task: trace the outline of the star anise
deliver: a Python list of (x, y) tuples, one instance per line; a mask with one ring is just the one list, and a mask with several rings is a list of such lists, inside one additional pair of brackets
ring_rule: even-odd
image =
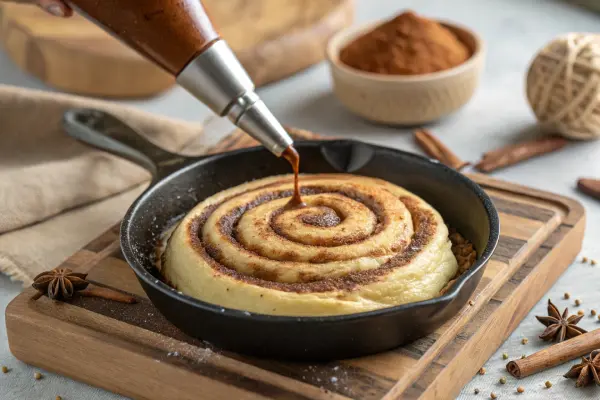
[(563, 376), (566, 378), (577, 378), (576, 387), (582, 387), (586, 386), (593, 381), (598, 385), (600, 385), (600, 350), (595, 350), (590, 354), (588, 358), (582, 356), (582, 362), (571, 367), (571, 369)]
[(88, 274), (80, 273), (76, 273), (67, 268), (59, 268), (61, 267), (41, 273), (35, 277), (32, 286), (40, 292), (47, 292), (49, 298), (57, 300), (63, 299), (66, 300), (72, 298), (73, 294), (77, 291), (85, 289), (90, 284), (85, 280)]
[(548, 316), (535, 316), (538, 320), (547, 327), (543, 333), (539, 337), (543, 340), (547, 341), (551, 340), (561, 342), (563, 341), (587, 332), (587, 331), (575, 325), (582, 319), (583, 315), (574, 315), (568, 316), (568, 308), (565, 309), (562, 315), (560, 313), (557, 307), (548, 299)]

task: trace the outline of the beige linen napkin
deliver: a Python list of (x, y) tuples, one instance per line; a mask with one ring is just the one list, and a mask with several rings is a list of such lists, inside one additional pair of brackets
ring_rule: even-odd
[(90, 107), (104, 110), (122, 119), (155, 143), (172, 151), (179, 151), (193, 142), (195, 153), (202, 152), (202, 124), (184, 122), (157, 116), (115, 103), (74, 96), (0, 85), (0, 271), (28, 286), (36, 274), (53, 267), (120, 220), (126, 209), (147, 184), (149, 173), (131, 163), (85, 145), (67, 136), (60, 125), (64, 110), (74, 107)]

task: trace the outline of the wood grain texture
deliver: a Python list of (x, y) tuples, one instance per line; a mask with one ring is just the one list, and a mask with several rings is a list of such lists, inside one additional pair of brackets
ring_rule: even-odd
[[(507, 337), (571, 262), (580, 249), (585, 223), (584, 209), (574, 200), (475, 174), (470, 176), (488, 192), (499, 209), (502, 235), (497, 250), (472, 298), (473, 306), (468, 305), (434, 333), (391, 351), (370, 356), (327, 363), (294, 363), (253, 358), (219, 350), (183, 334), (163, 317), (147, 298), (117, 247), (118, 227), (107, 232), (66, 261), (66, 265), (88, 271), (90, 280), (138, 296), (138, 303), (133, 305), (111, 303), (101, 299), (77, 297), (69, 304), (52, 302), (45, 297), (35, 302), (28, 300), (34, 292), (31, 288), (11, 302), (6, 312), (7, 328), (11, 351), (21, 360), (136, 399), (192, 398), (201, 392), (204, 398), (355, 399), (452, 399)], [(237, 132), (218, 143), (212, 153), (256, 145), (247, 135)], [(309, 132), (288, 128), (295, 140), (317, 138)], [(149, 372), (161, 378), (150, 383), (147, 377)], [(79, 354), (87, 354), (86, 360), (80, 359)]]
[[(155, 95), (171, 87), (175, 82), (173, 77), (143, 58), (95, 25), (78, 15), (66, 20), (50, 16), (35, 7), (16, 4), (2, 4), (0, 10), (0, 41), (10, 58), (21, 68), (53, 87), (77, 94), (115, 98), (131, 98)], [(354, 10), (353, 0), (203, 0), (204, 4), (220, 34), (229, 44), (257, 86), (280, 80), (323, 60), (326, 41), (337, 31), (352, 23)]]

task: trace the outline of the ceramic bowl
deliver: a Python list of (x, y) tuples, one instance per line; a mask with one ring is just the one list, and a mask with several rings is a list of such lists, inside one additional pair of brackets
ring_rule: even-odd
[(472, 56), (462, 64), (443, 71), (419, 75), (385, 75), (358, 70), (341, 62), (339, 58), (340, 50), (347, 44), (362, 34), (374, 28), (385, 21), (381, 20), (341, 30), (329, 40), (327, 48), (327, 60), (330, 67), (334, 92), (342, 104), (354, 113), (371, 121), (388, 124), (413, 125), (435, 121), (456, 111), (470, 100), (478, 86), (484, 63), (484, 43), (478, 35), (464, 26), (444, 21), (437, 21), (456, 34), (458, 38), (470, 48)]

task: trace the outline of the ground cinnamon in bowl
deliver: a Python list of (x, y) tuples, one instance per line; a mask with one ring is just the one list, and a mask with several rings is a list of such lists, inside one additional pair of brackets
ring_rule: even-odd
[(382, 24), (353, 40), (340, 51), (339, 58), (341, 62), (356, 69), (368, 72), (390, 75), (418, 75), (442, 71), (460, 65), (471, 57), (471, 51), (452, 31), (436, 21), (421, 17), (411, 11), (407, 11)]

